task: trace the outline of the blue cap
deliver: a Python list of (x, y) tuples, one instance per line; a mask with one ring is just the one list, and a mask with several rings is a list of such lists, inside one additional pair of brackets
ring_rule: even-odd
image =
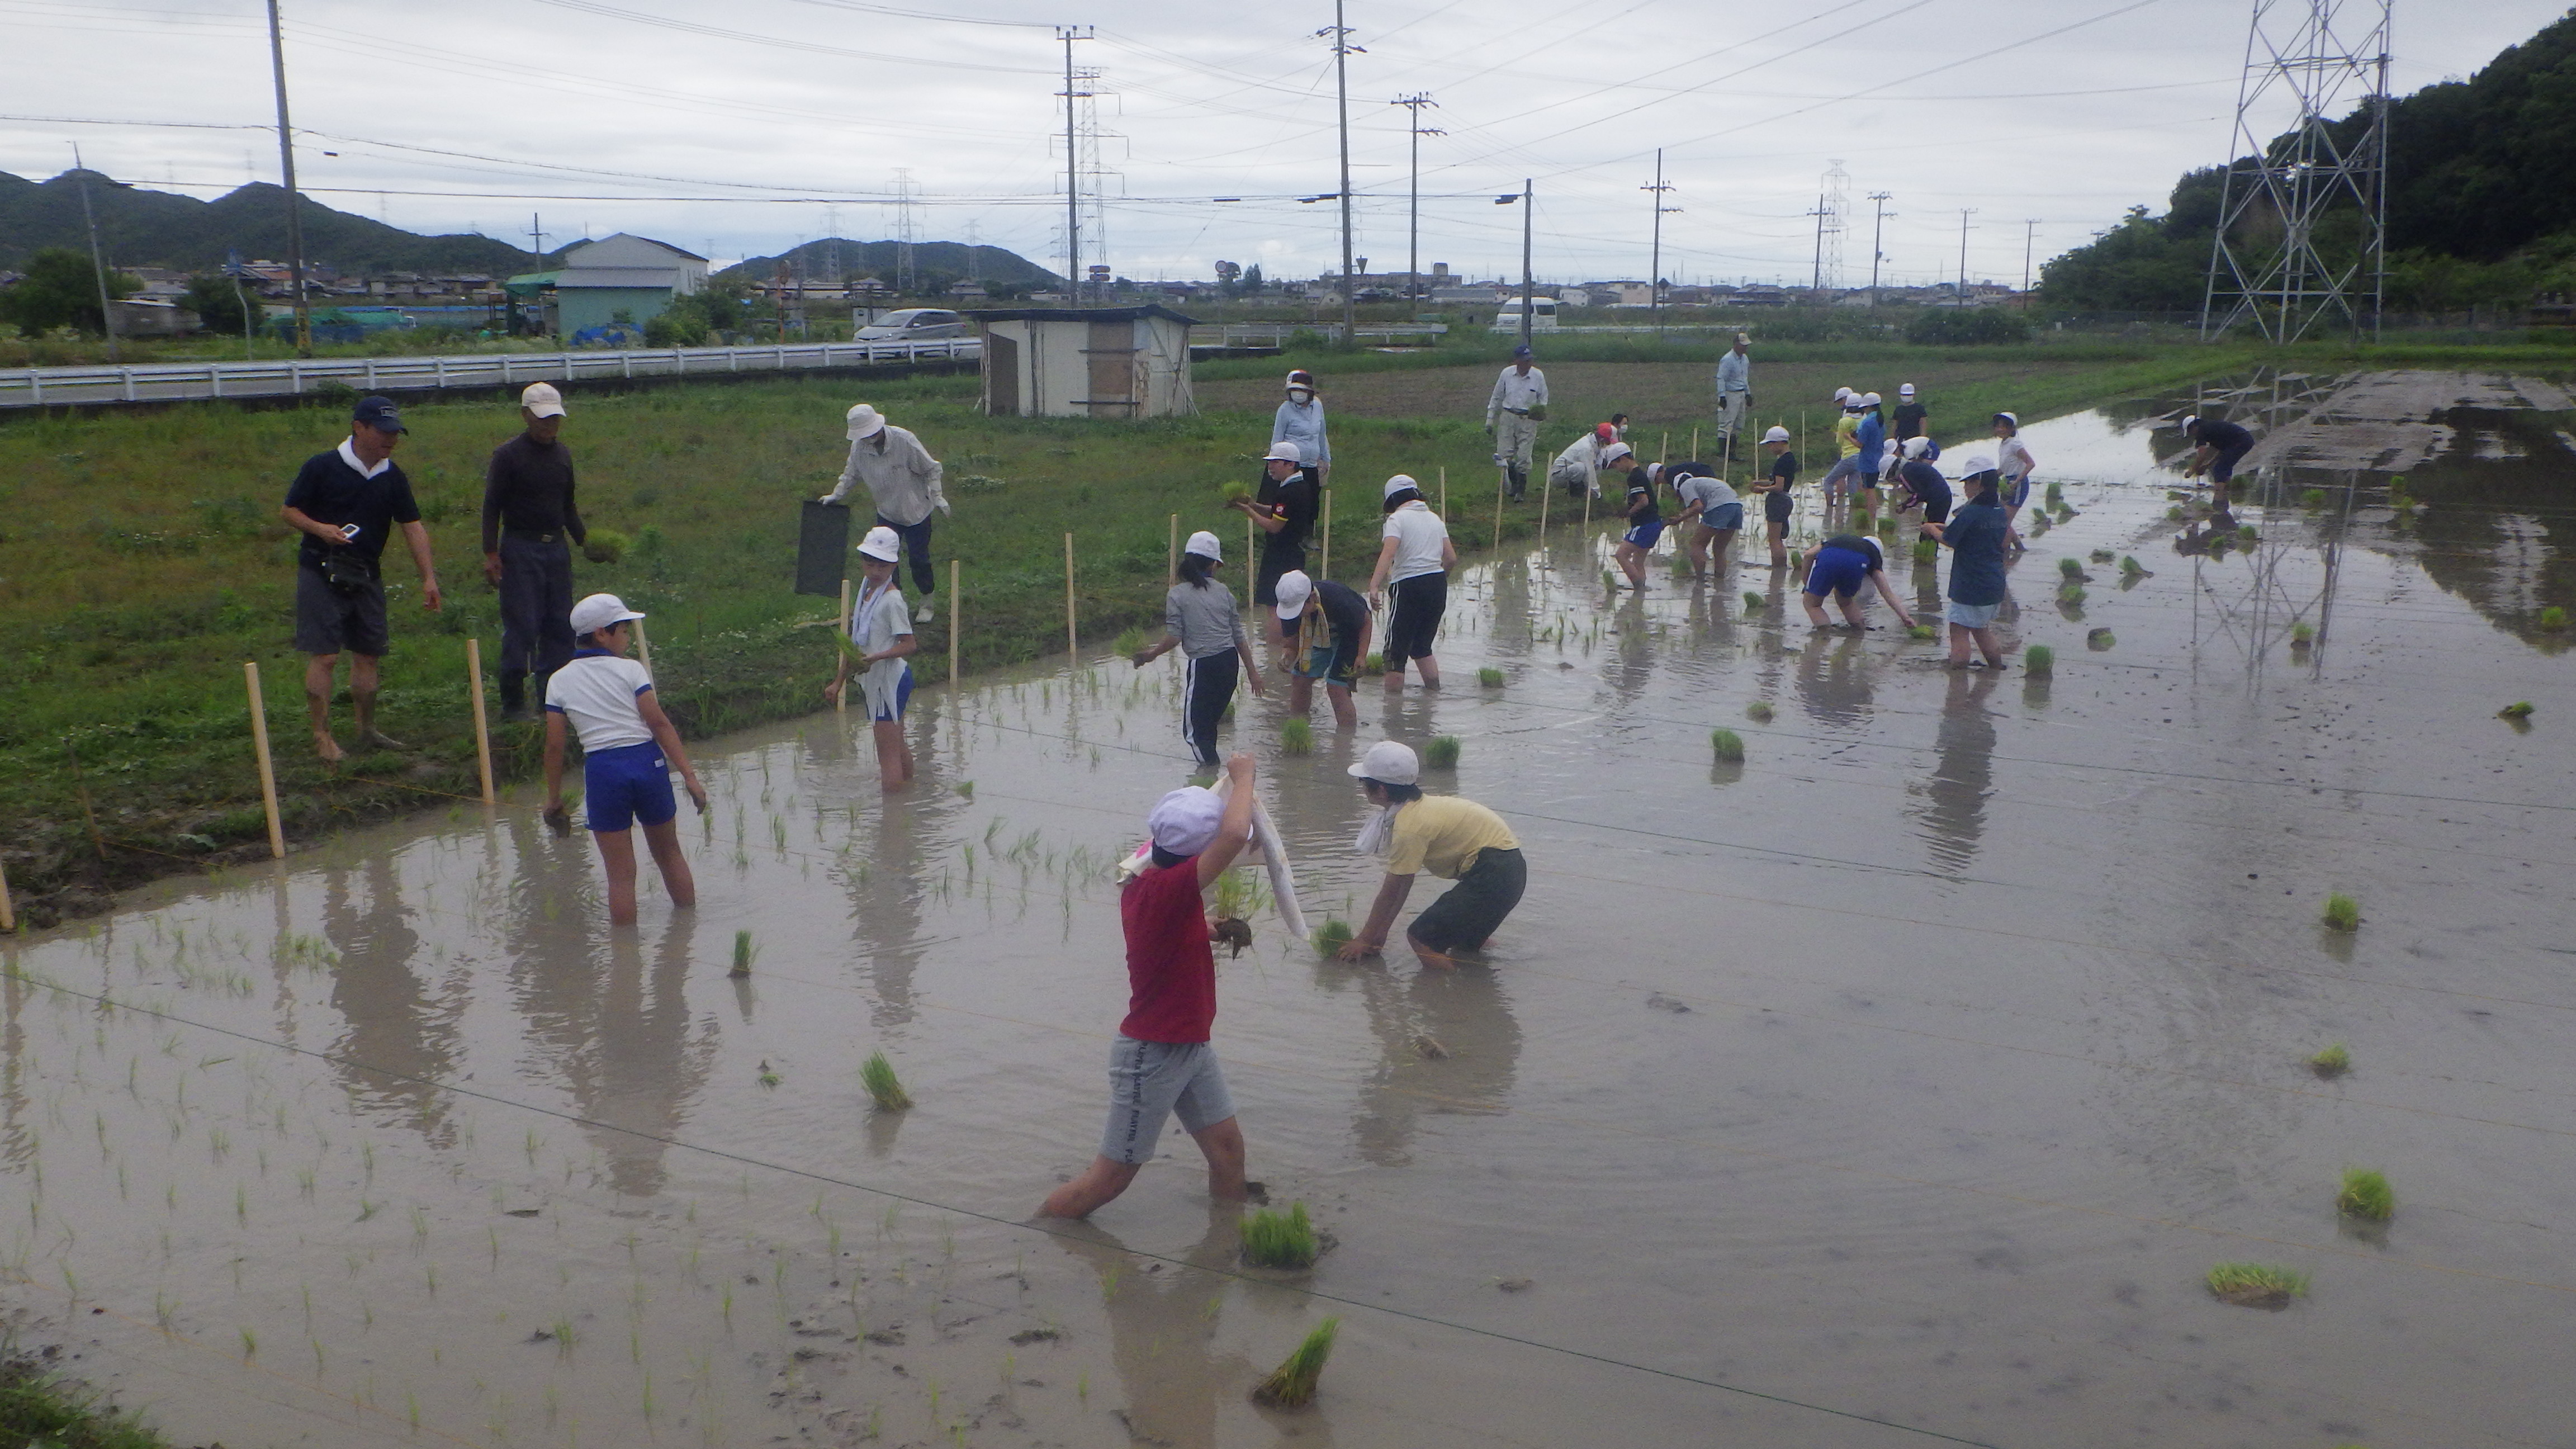
[(1515, 345), (1511, 355), (1515, 359), (1531, 358), (1534, 354), (1529, 345)]
[(407, 432), (399, 417), (396, 405), (391, 399), (380, 396), (371, 396), (359, 400), (353, 411), (353, 420), (385, 432)]

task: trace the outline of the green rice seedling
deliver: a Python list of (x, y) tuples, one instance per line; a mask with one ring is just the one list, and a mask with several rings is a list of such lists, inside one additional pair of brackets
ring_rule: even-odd
[(1287, 1408), (1302, 1407), (1312, 1401), (1322, 1372), (1330, 1356), (1340, 1319), (1335, 1317), (1326, 1319), (1302, 1341), (1273, 1374), (1253, 1391), (1254, 1401), (1268, 1406)]
[(2062, 577), (2071, 580), (2080, 580), (2086, 577), (2081, 561), (2071, 557), (2061, 557), (2058, 566)]
[(2086, 642), (2088, 649), (2098, 652), (2107, 651), (2115, 647), (2117, 642), (2115, 633), (2107, 627), (2088, 629)]
[(2514, 721), (2526, 720), (2534, 711), (2534, 707), (2528, 700), (2511, 704), (2498, 712), (2499, 717)]
[(747, 928), (736, 931), (733, 944), (732, 965), (729, 975), (735, 978), (747, 977), (750, 973), (754, 954), (752, 934)]
[(2179, 523), (2184, 521), (2186, 516), (2184, 508), (2179, 505), (2168, 507), (2166, 515), (2167, 521)]
[(2063, 491), (2061, 483), (2053, 481), (2045, 486), (2043, 497), (2045, 503), (2052, 508), (2063, 501)]
[(2333, 1079), (2351, 1071), (2351, 1059), (2348, 1047), (2342, 1042), (2333, 1042), (2307, 1059), (2305, 1064), (2320, 1078)]
[(611, 528), (591, 527), (586, 530), (583, 552), (587, 560), (595, 564), (612, 565), (618, 563), (631, 545), (626, 534)]
[(1444, 769), (1454, 769), (1457, 765), (1461, 750), (1461, 741), (1454, 735), (1434, 736), (1426, 745), (1423, 756), (1424, 763), (1433, 768)]
[(2364, 1221), (2384, 1223), (2392, 1217), (2395, 1206), (2393, 1192), (2384, 1174), (2376, 1170), (2355, 1167), (2344, 1170), (2336, 1203), (2339, 1214)]
[(1908, 627), (1909, 638), (1918, 641), (1929, 641), (1936, 638), (1936, 632), (1931, 625), (1919, 623)]
[(2327, 495), (2322, 488), (2311, 488), (2303, 491), (2300, 498), (2301, 505), (2304, 509), (2313, 510), (2321, 509), (2326, 505)]
[(2341, 892), (2329, 893), (2322, 915), (2323, 923), (2330, 929), (2340, 932), (2356, 932), (2360, 919), (2357, 899)]
[(2080, 583), (2070, 581), (2061, 585), (2057, 595), (2059, 603), (2073, 605), (2082, 605), (2089, 595)]
[(910, 1108), (912, 1100), (902, 1086), (893, 1067), (880, 1048), (866, 1060), (861, 1069), (862, 1083), (877, 1107), (882, 1110), (897, 1111)]
[(1319, 956), (1330, 959), (1354, 938), (1352, 927), (1346, 922), (1338, 918), (1328, 918), (1324, 924), (1313, 932), (1312, 941)]
[(2306, 1295), (2309, 1284), (2308, 1276), (2286, 1267), (2248, 1262), (2226, 1262), (2213, 1266), (2206, 1279), (2210, 1292), (2223, 1302), (2238, 1306), (2273, 1308), (2285, 1308), (2293, 1298)]
[(1912, 547), (1912, 558), (1918, 563), (1931, 563), (1937, 559), (1939, 546), (1933, 539), (1921, 538), (1916, 541)]
[(1765, 607), (1765, 601), (1762, 594), (1751, 591), (1746, 591), (1741, 595), (1746, 613), (1761, 613)]
[(1296, 1201), (1285, 1212), (1260, 1208), (1244, 1218), (1241, 1230), (1241, 1250), (1244, 1261), (1258, 1267), (1299, 1270), (1313, 1265), (1321, 1248), (1305, 1204)]
[(2054, 650), (2048, 645), (2030, 645), (2024, 649), (2023, 659), (2025, 674), (2044, 676), (2053, 673)]
[(975, 783), (972, 779), (958, 782), (954, 788), (956, 793), (961, 797), (971, 801), (974, 793)]
[(2567, 612), (2563, 606), (2548, 606), (2541, 610), (2537, 619), (2537, 626), (2540, 630), (2550, 632), (2564, 632), (2568, 626)]
[(2100, 563), (2109, 563), (2116, 557), (2111, 549), (2094, 549), (2089, 554), (2090, 561)]
[(1712, 731), (1711, 740), (1713, 754), (1718, 761), (1726, 763), (1741, 763), (1745, 757), (1745, 747), (1741, 736), (1736, 731), (1720, 728)]
[(1775, 709), (1769, 702), (1757, 700), (1746, 706), (1745, 715), (1754, 722), (1766, 724), (1772, 722), (1775, 717)]
[(1876, 528), (1881, 537), (1892, 539), (1896, 533), (1898, 521), (1893, 515), (1880, 517), (1877, 521)]
[(1383, 654), (1373, 653), (1366, 656), (1362, 666), (1362, 674), (1369, 676), (1381, 676), (1387, 671)]
[(1230, 507), (1236, 504), (1251, 501), (1254, 495), (1252, 489), (1247, 485), (1239, 481), (1229, 481), (1220, 485), (1217, 491), (1222, 506)]
[(1131, 658), (1145, 648), (1145, 640), (1141, 630), (1132, 627), (1122, 631), (1113, 642), (1112, 652), (1121, 658)]
[(2143, 575), (2149, 572), (2133, 557), (2123, 555), (2120, 560), (2119, 565), (2122, 574), (2132, 576)]
[(1874, 516), (1867, 508), (1854, 507), (1850, 517), (1851, 530), (1856, 533), (1867, 533), (1873, 530), (1875, 526)]
[(1616, 592), (1619, 586), (1619, 577), (1612, 569), (1604, 567), (1601, 574), (1601, 581), (1605, 592)]
[(1311, 722), (1305, 718), (1291, 717), (1282, 723), (1280, 742), (1282, 753), (1289, 755), (1309, 755), (1313, 752), (1314, 742)]
[(2291, 643), (2294, 648), (2303, 648), (2312, 644), (2314, 637), (2314, 630), (2312, 626), (2303, 621), (2294, 624), (2291, 631)]
[(1494, 667), (1481, 667), (1478, 672), (1480, 686), (1487, 688), (1503, 688), (1506, 682), (1505, 674), (1502, 669)]

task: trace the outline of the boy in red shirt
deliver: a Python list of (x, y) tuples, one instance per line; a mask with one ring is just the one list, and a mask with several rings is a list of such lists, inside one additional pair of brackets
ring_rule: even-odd
[(1194, 786), (1166, 794), (1148, 816), (1153, 862), (1124, 886), (1120, 902), (1131, 985), (1131, 1007), (1111, 1051), (1111, 1109), (1099, 1154), (1084, 1172), (1049, 1195), (1040, 1215), (1082, 1219), (1124, 1192), (1153, 1151), (1167, 1117), (1176, 1112), (1207, 1158), (1209, 1189), (1213, 1198), (1237, 1203), (1246, 1197), (1244, 1145), (1227, 1088), (1209, 1040), (1215, 1005), (1213, 954), (1202, 893), (1237, 857), (1250, 836), (1254, 758), (1239, 752), (1226, 762), (1231, 788), (1227, 796)]

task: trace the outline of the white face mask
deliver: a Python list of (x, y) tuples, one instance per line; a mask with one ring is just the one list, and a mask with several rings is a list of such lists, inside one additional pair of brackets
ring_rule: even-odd
[(1287, 390), (1287, 396), (1291, 401), (1301, 404), (1311, 401), (1313, 394), (1311, 389), (1300, 387), (1292, 387)]

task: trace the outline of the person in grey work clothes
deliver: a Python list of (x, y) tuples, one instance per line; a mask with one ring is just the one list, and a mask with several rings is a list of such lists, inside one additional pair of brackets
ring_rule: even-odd
[(1717, 429), (1728, 451), (1723, 455), (1731, 458), (1731, 446), (1741, 429), (1750, 410), (1749, 357), (1749, 336), (1740, 332), (1735, 335), (1732, 349), (1720, 358), (1716, 368), (1715, 381), (1718, 395)]
[(1178, 564), (1180, 579), (1166, 593), (1166, 637), (1130, 657), (1139, 669), (1176, 647), (1183, 650), (1186, 663), (1184, 691), (1184, 735), (1199, 764), (1213, 769), (1220, 761), (1215, 744), (1216, 729), (1233, 699), (1239, 669), (1255, 696), (1264, 691), (1256, 653), (1242, 623), (1231, 591), (1213, 577), (1222, 560), (1222, 546), (1214, 533), (1203, 531), (1192, 534)]
[(503, 720), (522, 723), (538, 718), (529, 703), (528, 675), (535, 674), (535, 699), (542, 703), (550, 676), (571, 659), (574, 649), (570, 544), (586, 543), (586, 529), (575, 504), (574, 471), (569, 449), (558, 439), (566, 411), (559, 389), (542, 381), (525, 387), (520, 401), (524, 432), (499, 446), (489, 459), (481, 519), (484, 575), (499, 594), (503, 638), (499, 686)]
[(1496, 440), (1495, 462), (1506, 469), (1507, 493), (1513, 501), (1524, 499), (1536, 441), (1538, 421), (1543, 420), (1548, 397), (1545, 374), (1533, 366), (1531, 349), (1525, 345), (1514, 347), (1511, 364), (1501, 372), (1489, 398), (1485, 428)]
[(929, 622), (934, 616), (931, 597), (937, 577), (930, 557), (931, 511), (951, 511), (943, 494), (943, 467), (909, 430), (887, 424), (877, 409), (863, 402), (848, 409), (846, 433), (851, 445), (848, 460), (834, 488), (819, 500), (826, 504), (840, 503), (854, 484), (864, 485), (874, 502), (876, 525), (893, 529), (901, 537), (921, 602), (914, 621)]
[(1305, 473), (1318, 489), (1328, 485), (1331, 459), (1325, 410), (1311, 373), (1303, 368), (1287, 373), (1284, 401), (1276, 408), (1271, 444), (1274, 449), (1282, 442), (1295, 443), (1303, 460)]

